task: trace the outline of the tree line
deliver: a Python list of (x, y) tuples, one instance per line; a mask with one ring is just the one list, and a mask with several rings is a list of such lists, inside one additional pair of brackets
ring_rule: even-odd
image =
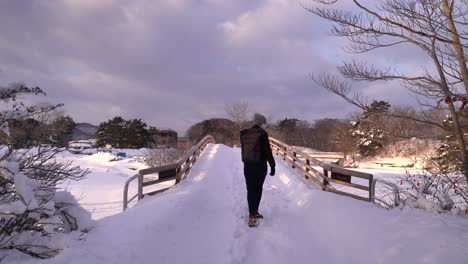
[[(371, 114), (375, 113), (418, 122), (436, 127), (446, 132), (445, 148), (452, 153), (465, 177), (468, 182), (468, 154), (465, 134), (468, 130), (467, 117), (468, 111), (465, 107), (468, 102), (468, 67), (467, 63), (468, 45), (468, 33), (465, 29), (468, 24), (468, 5), (467, 1), (445, 0), (421, 1), (375, 1), (367, 2), (355, 0), (351, 1), (352, 9), (343, 12), (339, 5), (339, 0), (328, 1), (314, 0), (315, 4), (303, 7), (307, 10), (331, 24), (330, 35), (347, 39), (345, 50), (352, 54), (374, 53), (396, 46), (403, 46), (425, 55), (426, 60), (422, 61), (419, 69), (400, 72), (390, 64), (379, 67), (357, 56), (351, 60), (344, 62), (337, 67), (338, 75), (326, 73), (313, 75), (312, 79), (319, 86), (342, 98), (347, 102)], [(447, 115), (444, 119), (435, 119), (431, 116), (420, 115), (416, 117), (398, 113), (389, 112), (384, 109), (372, 109), (372, 103), (360, 92), (354, 90), (350, 81), (380, 82), (397, 81), (417, 98), (421, 109), (443, 109)]]
[[(52, 110), (37, 116), (32, 116), (21, 119), (16, 118), (7, 121), (5, 125), (6, 129), (0, 130), (0, 144), (9, 145), (15, 149), (25, 149), (44, 145), (62, 148), (68, 147), (73, 138), (73, 134), (77, 124), (71, 116), (65, 116), (56, 110)], [(149, 126), (140, 119), (131, 119), (127, 120), (119, 116), (99, 124), (95, 137), (97, 140), (97, 146), (103, 147), (109, 144), (118, 148), (156, 148), (159, 142), (159, 130), (155, 127)]]
[[(363, 157), (370, 157), (385, 153), (389, 147), (393, 147), (403, 140), (414, 138), (430, 140), (443, 140), (448, 135), (446, 131), (428, 124), (415, 121), (423, 116), (442, 122), (448, 113), (442, 109), (432, 109), (422, 110), (409, 106), (402, 107), (398, 106), (392, 107), (389, 103), (382, 101), (374, 101), (366, 108), (362, 112), (350, 113), (348, 118), (324, 118), (313, 121), (303, 120), (293, 117), (280, 118), (276, 121), (269, 119), (266, 128), (269, 135), (290, 145), (306, 147), (320, 151), (327, 151), (332, 152), (337, 151), (353, 155), (359, 155)], [(195, 124), (188, 129), (186, 136), (194, 143), (209, 134), (214, 136), (217, 142), (231, 146), (239, 144), (239, 131), (251, 126), (248, 103), (242, 102), (226, 106), (226, 113), (229, 118), (211, 118)], [(404, 115), (410, 117), (405, 119), (395, 117), (395, 115)]]
[(70, 116), (60, 116), (49, 122), (42, 122), (39, 120), (34, 118), (18, 119), (9, 120), (7, 124), (9, 135), (3, 130), (0, 131), (0, 144), (10, 144), (14, 149), (29, 148), (45, 144), (57, 147), (68, 147), (68, 142), (72, 140), (73, 132), (77, 124), (74, 121)]

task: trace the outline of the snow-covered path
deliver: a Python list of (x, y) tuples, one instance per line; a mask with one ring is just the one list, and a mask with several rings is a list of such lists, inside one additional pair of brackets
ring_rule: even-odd
[(197, 163), (188, 179), (169, 191), (146, 199), (124, 213), (102, 219), (84, 240), (71, 243), (59, 256), (43, 262), (47, 263), (210, 263), (220, 264), (249, 263), (465, 263), (468, 258), (468, 221), (460, 217), (432, 214), (418, 210), (388, 211), (377, 208), (373, 205), (317, 190), (278, 160), (277, 175), (273, 177), (268, 176), (264, 188), (264, 194), (260, 210), (266, 216), (258, 228), (247, 228), (247, 213), (246, 192), (239, 149), (232, 149), (222, 145), (210, 145)]

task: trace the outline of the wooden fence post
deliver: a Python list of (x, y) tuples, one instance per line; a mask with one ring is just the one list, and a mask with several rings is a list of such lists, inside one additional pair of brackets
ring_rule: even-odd
[(138, 201), (142, 199), (143, 197), (143, 175), (139, 174), (138, 175)]
[(180, 183), (182, 176), (181, 174), (180, 176), (181, 171), (181, 167), (178, 167), (176, 170), (176, 175), (177, 177), (175, 183), (176, 184)]
[(326, 186), (329, 184), (329, 181), (327, 180), (328, 176), (328, 170), (324, 169), (323, 168), (324, 174), (323, 185)]
[(293, 168), (295, 168), (295, 164), (297, 156), (296, 152), (294, 150), (293, 154), (292, 167)]
[(308, 179), (309, 179), (308, 172), (311, 170), (307, 167), (310, 166), (310, 160), (308, 159), (306, 159), (306, 166), (307, 164), (306, 169), (305, 178)]

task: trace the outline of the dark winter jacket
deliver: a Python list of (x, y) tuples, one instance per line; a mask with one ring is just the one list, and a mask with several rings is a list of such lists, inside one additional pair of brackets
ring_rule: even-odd
[(251, 128), (240, 131), (240, 136), (242, 152), (242, 161), (245, 163), (263, 163), (268, 162), (271, 168), (275, 168), (275, 161), (273, 157), (272, 151), (269, 143), (268, 134), (264, 129), (259, 126), (254, 126)]

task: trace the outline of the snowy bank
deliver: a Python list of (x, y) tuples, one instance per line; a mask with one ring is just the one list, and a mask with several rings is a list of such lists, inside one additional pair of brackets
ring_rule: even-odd
[(418, 209), (392, 210), (383, 210), (372, 204), (343, 197), (316, 189), (279, 160), (276, 177), (267, 176), (262, 203), (260, 209), (265, 218), (257, 229), (247, 228), (247, 215), (246, 190), (239, 150), (220, 145), (210, 145), (197, 163), (188, 179), (167, 192), (148, 198), (125, 212), (97, 221), (97, 225), (89, 234), (86, 240), (73, 242), (57, 257), (45, 261), (31, 260), (24, 263), (140, 263), (257, 263), (384, 263), (465, 263), (468, 258), (466, 247), (468, 240), (468, 221), (460, 217), (432, 214)]

